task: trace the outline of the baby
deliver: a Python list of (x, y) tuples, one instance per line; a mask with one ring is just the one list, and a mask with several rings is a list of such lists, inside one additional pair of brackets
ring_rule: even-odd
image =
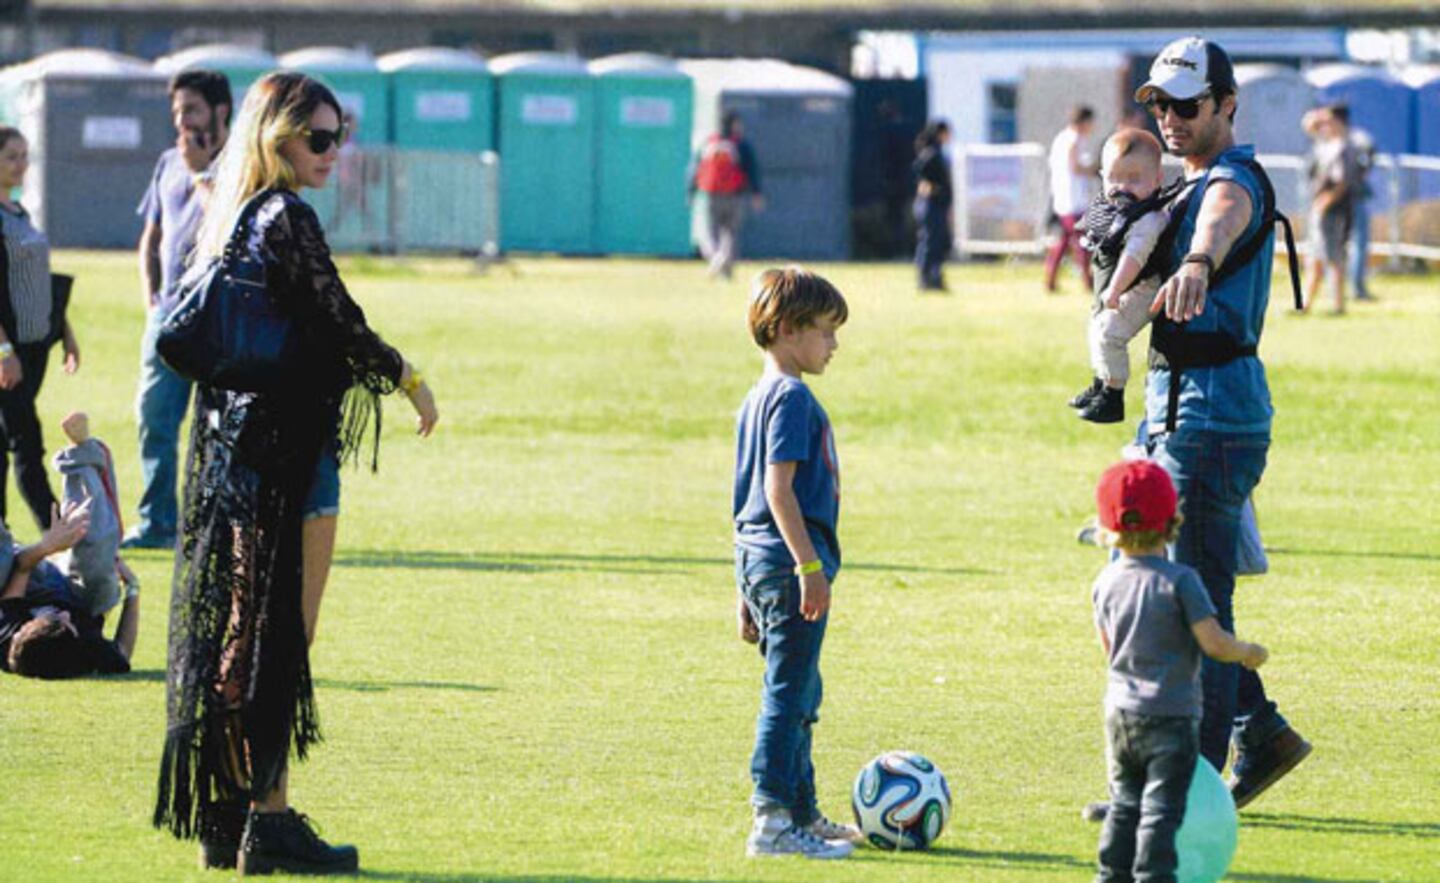
[(117, 605), (121, 599), (121, 583), (139, 588), (134, 576), (118, 555), (122, 530), (118, 497), (115, 487), (113, 463), (109, 450), (101, 441), (90, 437), (87, 414), (75, 411), (62, 421), (61, 429), (72, 444), (54, 455), (54, 466), (62, 475), (64, 501), (80, 504), (89, 499), (89, 527), (85, 534), (57, 563), (76, 587), (75, 594), (88, 607), (91, 614), (99, 616)]
[(1091, 361), (1095, 376), (1092, 385), (1069, 401), (1083, 419), (1098, 423), (1112, 423), (1124, 420), (1124, 389), (1129, 377), (1128, 343), (1151, 321), (1150, 306), (1167, 272), (1165, 250), (1155, 248), (1169, 224), (1168, 191), (1162, 191), (1161, 144), (1153, 135), (1142, 129), (1119, 130), (1106, 141), (1102, 153), (1103, 192), (1088, 207), (1083, 222), (1097, 294), (1088, 333)]

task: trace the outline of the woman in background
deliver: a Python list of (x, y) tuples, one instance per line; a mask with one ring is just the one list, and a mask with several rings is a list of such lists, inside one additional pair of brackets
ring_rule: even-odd
[(950, 139), (950, 128), (944, 120), (933, 120), (917, 136), (914, 169), (917, 179), (917, 186), (914, 211), (917, 227), (916, 263), (919, 275), (920, 291), (947, 291), (943, 276), (943, 265), (952, 246), (950, 214), (953, 202), (953, 190), (950, 165), (943, 149)]

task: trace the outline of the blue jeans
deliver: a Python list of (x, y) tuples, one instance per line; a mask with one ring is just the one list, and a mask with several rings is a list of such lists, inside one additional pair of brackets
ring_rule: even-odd
[(1116, 709), (1107, 709), (1105, 721), (1111, 802), (1100, 837), (1098, 883), (1116, 883), (1133, 880), (1174, 883), (1179, 862), (1175, 838), (1183, 819), (1197, 756), (1197, 723), (1194, 718), (1154, 716)]
[(920, 288), (938, 288), (943, 286), (943, 267), (953, 244), (949, 228), (949, 208), (931, 199), (919, 196), (914, 202), (914, 213), (917, 224), (917, 244), (915, 258)]
[(167, 314), (158, 308), (150, 308), (141, 344), (140, 380), (136, 406), (143, 487), (138, 506), (139, 521), (134, 533), (147, 537), (168, 538), (176, 535), (178, 522), (177, 483), (179, 430), (189, 405), (192, 383), (169, 369), (157, 355), (155, 345), (159, 329)]
[(799, 613), (800, 587), (798, 578), (788, 569), (776, 570), (773, 563), (759, 560), (752, 552), (736, 549), (736, 581), (760, 633), (759, 648), (767, 663), (751, 768), (754, 791), (751, 802), (758, 813), (781, 808), (790, 812), (794, 823), (805, 826), (819, 817), (816, 800), (814, 767), (811, 758), (812, 732), (822, 697), (822, 681), (818, 665), (828, 617), (810, 623)]
[[(1238, 559), (1241, 510), (1264, 471), (1270, 440), (1268, 434), (1191, 431), (1182, 426), (1176, 433), (1152, 438), (1152, 456), (1175, 480), (1184, 520), (1175, 545), (1174, 559), (1197, 570), (1216, 609), (1220, 626), (1234, 632), (1233, 599)], [(1206, 657), (1202, 666), (1203, 714), (1200, 730), (1200, 753), (1218, 770), (1224, 769), (1232, 732), (1241, 749), (1261, 745), (1287, 725), (1265, 693), (1262, 681), (1256, 673), (1237, 664), (1218, 663)]]
[(1356, 296), (1368, 296), (1367, 278), (1368, 274), (1368, 251), (1370, 240), (1370, 213), (1368, 200), (1360, 199), (1353, 203), (1351, 224), (1349, 238), (1348, 273), (1352, 288)]

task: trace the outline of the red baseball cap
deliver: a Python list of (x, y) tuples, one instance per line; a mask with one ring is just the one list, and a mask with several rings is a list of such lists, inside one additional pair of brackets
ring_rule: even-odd
[(1096, 491), (1099, 524), (1110, 531), (1165, 531), (1176, 512), (1178, 501), (1176, 489), (1168, 473), (1153, 461), (1145, 460), (1121, 462), (1111, 467), (1101, 476)]

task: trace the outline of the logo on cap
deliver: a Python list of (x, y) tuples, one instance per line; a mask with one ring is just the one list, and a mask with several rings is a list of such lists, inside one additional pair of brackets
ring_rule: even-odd
[(1198, 72), (1198, 64), (1194, 61), (1185, 58), (1181, 56), (1171, 56), (1161, 60), (1161, 63), (1173, 67), (1183, 67)]

